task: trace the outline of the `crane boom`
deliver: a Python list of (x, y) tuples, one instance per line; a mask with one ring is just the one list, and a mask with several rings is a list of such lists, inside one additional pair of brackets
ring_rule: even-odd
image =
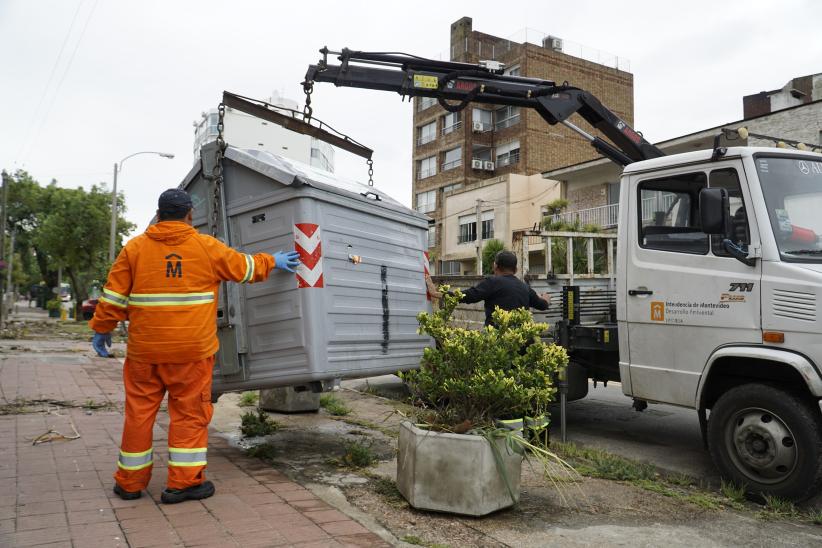
[[(561, 123), (586, 138), (597, 151), (623, 167), (633, 162), (663, 156), (663, 152), (646, 140), (590, 93), (565, 83), (558, 85), (550, 80), (505, 75), (501, 63), (490, 61), (473, 64), (433, 60), (400, 53), (366, 52), (344, 49), (338, 53), (322, 48), (323, 58), (315, 65), (310, 65), (303, 83), (306, 90), (310, 90), (314, 82), (328, 82), (340, 86), (396, 92), (403, 96), (435, 97), (441, 106), (449, 112), (461, 111), (471, 102), (532, 108), (551, 125)], [(611, 141), (606, 141), (590, 134), (567, 120), (576, 112)], [(328, 65), (328, 54), (338, 55), (339, 65)]]

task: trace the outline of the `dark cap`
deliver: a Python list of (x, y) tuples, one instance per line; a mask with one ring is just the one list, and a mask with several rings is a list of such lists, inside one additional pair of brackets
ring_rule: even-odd
[(184, 190), (175, 188), (176, 189), (168, 189), (161, 194), (158, 201), (158, 210), (165, 213), (169, 213), (186, 212), (192, 208), (192, 200), (188, 193)]

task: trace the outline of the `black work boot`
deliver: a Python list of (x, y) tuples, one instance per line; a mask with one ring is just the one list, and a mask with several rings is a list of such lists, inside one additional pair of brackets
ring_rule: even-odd
[(215, 492), (214, 484), (210, 481), (204, 481), (203, 483), (195, 486), (189, 487), (185, 489), (165, 489), (161, 495), (161, 501), (165, 504), (173, 504), (182, 502), (186, 500), (198, 500), (207, 498), (212, 496)]
[(114, 493), (118, 495), (121, 499), (126, 500), (133, 500), (137, 499), (141, 497), (141, 491), (131, 492), (126, 490), (119, 486), (116, 482), (113, 489)]

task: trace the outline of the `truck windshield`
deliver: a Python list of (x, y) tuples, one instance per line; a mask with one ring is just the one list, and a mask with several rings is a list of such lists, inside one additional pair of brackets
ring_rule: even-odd
[(782, 259), (791, 262), (822, 262), (822, 161), (810, 158), (761, 156), (757, 156), (755, 162), (772, 227)]

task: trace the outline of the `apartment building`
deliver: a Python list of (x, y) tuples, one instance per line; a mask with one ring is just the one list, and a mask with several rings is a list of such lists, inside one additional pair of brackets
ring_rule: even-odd
[[(415, 209), (433, 218), (429, 240), (432, 257), (442, 258), (443, 209), (445, 193), (477, 184), (486, 179), (512, 174), (528, 176), (596, 158), (597, 154), (585, 140), (560, 125), (550, 126), (535, 112), (517, 107), (473, 104), (458, 113), (450, 113), (440, 107), (436, 99), (415, 98), (413, 137), (413, 183)], [(495, 60), (504, 63), (506, 74), (563, 81), (592, 92), (606, 105), (629, 123), (633, 125), (633, 76), (630, 72), (563, 52), (563, 39), (545, 35), (538, 43), (514, 41), (473, 30), (471, 17), (463, 17), (451, 25), (450, 60), (475, 64), (481, 60)], [(570, 121), (585, 126), (585, 122), (575, 115)]]

